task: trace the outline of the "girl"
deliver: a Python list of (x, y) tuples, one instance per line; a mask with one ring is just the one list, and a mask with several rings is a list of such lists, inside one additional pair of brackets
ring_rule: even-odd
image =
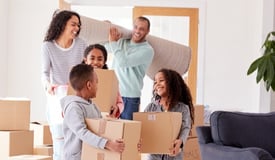
[(194, 121), (194, 110), (190, 91), (188, 87), (179, 73), (173, 70), (167, 69), (160, 69), (156, 74), (154, 79), (153, 94), (152, 102), (145, 108), (145, 112), (182, 112), (182, 124), (178, 138), (174, 142), (174, 147), (170, 149), (170, 155), (162, 154), (148, 154), (148, 160), (183, 160), (183, 153), (182, 149), (186, 141), (193, 123)]
[(69, 80), (69, 73), (72, 67), (77, 64), (81, 63), (83, 55), (82, 54), (87, 46), (87, 45), (83, 40), (78, 37), (80, 30), (81, 23), (79, 14), (71, 11), (64, 10), (55, 12), (48, 29), (42, 45), (42, 74), (41, 79), (47, 95), (47, 118), (52, 136), (53, 142), (53, 160), (62, 160), (63, 145), (64, 141), (62, 127), (63, 118), (59, 99), (63, 97), (58, 94), (61, 88), (68, 84)]
[[(107, 51), (103, 45), (97, 44), (92, 44), (94, 45), (90, 45), (85, 49), (84, 54), (84, 58), (83, 63), (93, 66), (94, 68), (107, 69), (108, 69), (108, 67), (106, 63), (107, 61)], [(118, 93), (116, 105), (117, 106), (113, 106), (110, 112), (111, 112), (109, 116), (118, 118), (122, 112), (124, 107), (122, 98), (119, 92)]]

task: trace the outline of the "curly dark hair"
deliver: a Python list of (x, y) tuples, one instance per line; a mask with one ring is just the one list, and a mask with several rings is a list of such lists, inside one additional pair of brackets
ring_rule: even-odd
[[(106, 63), (108, 54), (107, 55), (107, 51), (106, 49), (103, 45), (99, 44), (92, 44), (90, 45), (85, 49), (83, 57), (84, 56), (86, 59), (90, 51), (96, 48), (97, 49), (101, 50), (101, 51), (103, 54), (104, 60), (104, 64), (102, 69), (108, 69), (108, 67)], [(85, 63), (83, 59), (82, 63)]]
[[(169, 110), (173, 107), (179, 102), (183, 102), (185, 104), (189, 106), (190, 114), (192, 122), (193, 125), (194, 121), (194, 108), (192, 100), (192, 96), (189, 88), (180, 74), (173, 70), (164, 68), (157, 71), (163, 73), (166, 83), (168, 95), (169, 106)], [(155, 100), (159, 100), (161, 98), (158, 94), (157, 96), (153, 90), (154, 98)]]
[(58, 39), (61, 34), (62, 34), (65, 29), (65, 27), (67, 23), (72, 16), (74, 16), (78, 17), (79, 21), (79, 32), (78, 30), (77, 35), (79, 35), (81, 28), (81, 24), (80, 15), (77, 13), (72, 11), (66, 10), (62, 10), (60, 11), (58, 10), (54, 12), (53, 17), (50, 24), (45, 37), (44, 40), (45, 41), (50, 41)]

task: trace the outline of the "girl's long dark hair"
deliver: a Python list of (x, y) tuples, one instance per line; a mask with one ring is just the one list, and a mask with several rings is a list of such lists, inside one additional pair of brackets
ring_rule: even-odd
[[(102, 45), (100, 44), (92, 44), (90, 45), (85, 49), (83, 57), (84, 56), (86, 59), (90, 51), (96, 48), (97, 49), (101, 50), (102, 54), (103, 52), (104, 64), (102, 69), (108, 69), (108, 67), (106, 63), (107, 61), (108, 56), (106, 48)], [(84, 59), (82, 62), (83, 63), (85, 63)]]
[(58, 39), (61, 34), (62, 34), (65, 29), (65, 27), (67, 23), (72, 16), (74, 16), (78, 17), (79, 21), (79, 32), (78, 30), (77, 35), (79, 35), (80, 31), (81, 22), (80, 17), (78, 13), (72, 11), (64, 10), (60, 11), (58, 10), (56, 11), (55, 11), (51, 22), (47, 31), (46, 35), (44, 39), (44, 41), (50, 41)]
[[(157, 71), (163, 73), (166, 83), (168, 94), (169, 108), (169, 110), (173, 107), (179, 102), (183, 102), (185, 104), (189, 106), (190, 114), (192, 122), (193, 125), (194, 121), (194, 108), (192, 100), (192, 96), (189, 88), (180, 74), (173, 70), (164, 68)], [(160, 99), (160, 96), (159, 96), (154, 93), (153, 92), (156, 101), (157, 100)]]

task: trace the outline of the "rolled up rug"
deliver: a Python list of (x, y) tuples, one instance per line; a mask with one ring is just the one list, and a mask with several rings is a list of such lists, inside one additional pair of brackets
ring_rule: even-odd
[[(153, 48), (155, 53), (153, 60), (149, 68), (146, 73), (152, 80), (159, 69), (164, 68), (172, 69), (178, 72), (182, 75), (187, 72), (190, 64), (191, 58), (191, 48), (187, 46), (174, 42), (158, 37), (149, 34), (146, 38)], [(124, 38), (131, 38), (131, 31), (125, 28), (115, 24), (109, 23), (111, 22), (97, 20), (89, 17), (81, 16), (81, 23), (82, 21), (81, 31), (79, 36), (84, 39), (87, 43), (91, 44), (96, 43), (104, 43), (108, 41), (109, 31), (110, 27), (114, 26), (118, 28)]]

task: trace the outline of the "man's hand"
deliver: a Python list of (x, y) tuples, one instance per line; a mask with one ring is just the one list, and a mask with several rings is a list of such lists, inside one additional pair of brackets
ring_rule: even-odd
[(120, 112), (119, 107), (117, 106), (112, 106), (109, 114), (108, 117), (115, 118), (119, 118)]
[(109, 40), (110, 42), (117, 41), (122, 37), (122, 35), (118, 30), (117, 28), (113, 27), (111, 27), (109, 33)]

